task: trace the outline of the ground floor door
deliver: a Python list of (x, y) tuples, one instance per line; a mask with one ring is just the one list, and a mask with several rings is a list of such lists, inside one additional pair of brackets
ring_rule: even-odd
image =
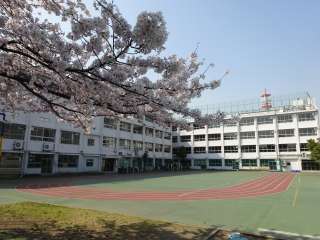
[(113, 172), (115, 167), (116, 159), (112, 158), (105, 158), (104, 160), (103, 158), (103, 163), (102, 167), (103, 167), (102, 171), (107, 172)]
[(278, 165), (276, 161), (269, 161), (269, 169), (272, 171), (277, 171), (278, 169)]
[(52, 172), (54, 157), (54, 155), (52, 154), (30, 154), (28, 162), (28, 166), (29, 168), (33, 168), (37, 167), (41, 169), (41, 174), (51, 174)]
[(318, 162), (310, 160), (302, 160), (302, 170), (307, 170), (316, 171), (320, 170), (320, 162)]

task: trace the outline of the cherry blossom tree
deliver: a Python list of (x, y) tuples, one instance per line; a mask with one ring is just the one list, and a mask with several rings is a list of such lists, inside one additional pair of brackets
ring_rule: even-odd
[[(0, 0), (0, 106), (6, 111), (13, 110), (54, 112), (60, 119), (72, 122), (79, 126), (88, 127), (93, 117), (98, 116), (125, 116), (129, 115), (140, 116), (145, 115), (151, 117), (158, 123), (168, 123), (173, 121), (174, 116), (178, 114), (183, 117), (191, 117), (197, 120), (206, 121), (219, 120), (222, 116), (217, 114), (202, 116), (198, 110), (191, 109), (187, 106), (193, 98), (199, 97), (205, 89), (214, 89), (220, 85), (220, 79), (203, 84), (208, 69), (211, 65), (201, 72), (202, 61), (199, 61), (196, 51), (191, 53), (188, 58), (181, 58), (175, 55), (169, 56), (163, 56), (164, 45), (168, 36), (165, 21), (161, 12), (143, 12), (138, 15), (135, 25), (131, 26), (121, 14), (115, 5), (105, 0), (93, 0), (92, 6), (87, 6), (80, 0)], [(156, 79), (150, 79), (149, 75), (156, 76)]]

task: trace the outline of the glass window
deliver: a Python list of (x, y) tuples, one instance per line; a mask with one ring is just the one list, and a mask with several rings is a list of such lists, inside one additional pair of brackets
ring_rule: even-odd
[(254, 139), (255, 137), (255, 132), (253, 131), (249, 131), (251, 132), (241, 132), (240, 134), (240, 138), (243, 139)]
[(242, 118), (240, 121), (240, 126), (245, 126), (254, 125), (254, 118)]
[(133, 146), (135, 150), (139, 150), (139, 151), (143, 150), (143, 142), (141, 141), (133, 141)]
[(119, 142), (119, 147), (122, 149), (131, 149), (131, 140), (127, 139), (120, 139)]
[(206, 147), (194, 147), (194, 148), (193, 151), (194, 149), (194, 154), (206, 153)]
[(184, 136), (180, 136), (180, 142), (190, 142), (191, 140), (191, 136), (190, 135), (186, 135)]
[(234, 166), (235, 164), (235, 159), (225, 159), (225, 166), (230, 167)]
[(242, 166), (244, 167), (248, 167), (257, 166), (257, 159), (242, 159), (241, 162), (242, 162)]
[(220, 127), (220, 123), (211, 123), (213, 124), (209, 124), (208, 127), (209, 128), (219, 128)]
[(142, 134), (143, 132), (143, 127), (139, 125), (133, 125), (133, 133), (138, 134)]
[(315, 113), (313, 112), (305, 112), (307, 113), (302, 113), (298, 114), (298, 121), (311, 121), (315, 120)]
[(172, 130), (173, 132), (177, 131), (177, 127), (176, 126), (172, 126)]
[(95, 139), (93, 139), (89, 138), (87, 142), (87, 145), (90, 146), (94, 146), (95, 144)]
[(300, 128), (299, 131), (299, 135), (302, 136), (316, 136), (317, 134), (317, 128)]
[(58, 167), (61, 168), (74, 168), (78, 167), (78, 163), (79, 157), (78, 155), (59, 155), (58, 160)]
[(115, 148), (116, 148), (116, 138), (111, 137), (103, 136), (103, 139), (102, 144), (104, 147)]
[(279, 144), (279, 152), (295, 152), (296, 150), (296, 144)]
[(167, 132), (164, 132), (164, 139), (170, 140), (171, 138), (171, 133)]
[(274, 138), (274, 131), (272, 130), (266, 130), (264, 131), (259, 131), (258, 134), (259, 138)]
[(238, 146), (224, 146), (224, 152), (227, 153), (238, 153)]
[(262, 152), (275, 152), (275, 145), (273, 144), (268, 144), (264, 145), (260, 145), (259, 147), (259, 151)]
[(194, 124), (193, 123), (193, 128), (194, 130), (199, 129), (203, 129), (206, 127), (204, 125)]
[(195, 159), (193, 160), (194, 166), (199, 167), (206, 167), (207, 164), (207, 160), (205, 159)]
[(208, 152), (211, 153), (221, 153), (221, 146), (209, 146), (208, 148)]
[(68, 131), (61, 131), (61, 144), (66, 144), (79, 145), (80, 143), (80, 133), (76, 132)]
[(278, 116), (277, 117), (278, 123), (282, 123), (293, 122), (293, 118), (292, 115), (280, 115)]
[(224, 126), (227, 127), (237, 126), (237, 122), (235, 121), (226, 121), (225, 123), (224, 121)]
[(151, 143), (147, 143), (149, 142), (145, 143), (145, 149), (146, 151), (153, 152), (154, 150), (153, 149), (153, 145), (155, 144)]
[(166, 153), (170, 153), (171, 151), (171, 146), (169, 145), (164, 145), (164, 152)]
[(26, 128), (26, 126), (21, 124), (5, 123), (4, 122), (3, 131), (3, 137), (9, 139), (17, 139), (24, 140)]
[(163, 136), (163, 132), (159, 130), (155, 130), (155, 136), (156, 138), (160, 138), (160, 140)]
[(272, 161), (276, 161), (272, 159), (260, 159), (260, 166), (263, 167), (269, 167), (269, 163)]
[(31, 140), (36, 141), (42, 141), (51, 142), (55, 142), (55, 135), (56, 131), (57, 130), (53, 129), (38, 127), (32, 127), (30, 137)]
[(280, 129), (282, 130), (278, 130), (278, 136), (281, 137), (293, 137), (294, 135), (294, 129)]
[(145, 135), (151, 137), (153, 137), (154, 131), (152, 128), (147, 128), (146, 126), (145, 131)]
[(162, 152), (163, 149), (163, 145), (161, 144), (155, 144), (155, 152)]
[(175, 143), (179, 142), (178, 141), (178, 137), (177, 136), (173, 136), (172, 138), (172, 142)]
[(300, 150), (301, 152), (305, 152), (309, 151), (307, 143), (300, 143)]
[(222, 159), (210, 159), (208, 160), (209, 162), (209, 166), (214, 166), (221, 167), (222, 165)]
[(92, 159), (86, 159), (86, 167), (93, 167), (94, 165), (94, 160)]
[(126, 122), (122, 122), (121, 120), (120, 125), (120, 131), (131, 132), (131, 124)]
[(205, 141), (205, 135), (204, 134), (202, 135), (194, 135), (194, 141)]
[(233, 140), (237, 139), (237, 133), (224, 133), (224, 140)]
[(246, 153), (251, 152), (256, 152), (256, 145), (245, 145), (241, 146), (241, 152), (248, 152)]
[(104, 127), (106, 128), (117, 129), (117, 122), (119, 122), (115, 119), (107, 118), (105, 116), (104, 121)]
[(273, 117), (267, 116), (263, 117), (259, 117), (257, 118), (257, 122), (259, 125), (266, 124), (272, 124), (273, 122)]
[(208, 141), (216, 141), (221, 140), (221, 134), (208, 134)]

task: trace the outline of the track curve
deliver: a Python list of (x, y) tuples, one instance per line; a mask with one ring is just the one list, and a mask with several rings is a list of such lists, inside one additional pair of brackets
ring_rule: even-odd
[(17, 191), (46, 196), (76, 199), (107, 200), (119, 200), (142, 201), (157, 201), (161, 200), (172, 201), (195, 200), (232, 199), (248, 198), (269, 195), (279, 193), (285, 191), (289, 186), (295, 175), (291, 173), (273, 173), (266, 176), (243, 183), (223, 188), (216, 188), (167, 192), (139, 191), (118, 192), (114, 190), (90, 188), (91, 187), (81, 187), (69, 185), (50, 184), (24, 185), (17, 186)]

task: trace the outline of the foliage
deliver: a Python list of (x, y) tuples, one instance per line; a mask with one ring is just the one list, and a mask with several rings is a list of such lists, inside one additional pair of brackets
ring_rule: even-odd
[(307, 144), (308, 148), (311, 153), (311, 160), (320, 161), (320, 143), (315, 141), (314, 139), (309, 139)]
[[(168, 36), (165, 21), (161, 12), (143, 12), (138, 15), (135, 25), (131, 26), (118, 10), (117, 6), (104, 0), (93, 0), (93, 6), (86, 6), (82, 0), (1, 0), (0, 5), (0, 104), (6, 111), (10, 110), (37, 111), (53, 112), (61, 119), (72, 122), (86, 128), (94, 116), (117, 116), (130, 115), (141, 116), (146, 115), (152, 117), (156, 122), (168, 124), (173, 120), (174, 114), (179, 114), (183, 117), (191, 117), (196, 120), (211, 121), (222, 120), (221, 114), (202, 116), (198, 110), (191, 109), (187, 106), (191, 99), (199, 97), (204, 89), (214, 89), (220, 85), (220, 79), (202, 83), (209, 67), (201, 72), (202, 61), (199, 61), (196, 51), (191, 53), (188, 58), (181, 58), (175, 55), (163, 56), (162, 52)], [(157, 76), (152, 80), (148, 78), (150, 72)]]
[(176, 156), (180, 161), (185, 159), (187, 155), (187, 152), (185, 147), (182, 146), (177, 148)]

